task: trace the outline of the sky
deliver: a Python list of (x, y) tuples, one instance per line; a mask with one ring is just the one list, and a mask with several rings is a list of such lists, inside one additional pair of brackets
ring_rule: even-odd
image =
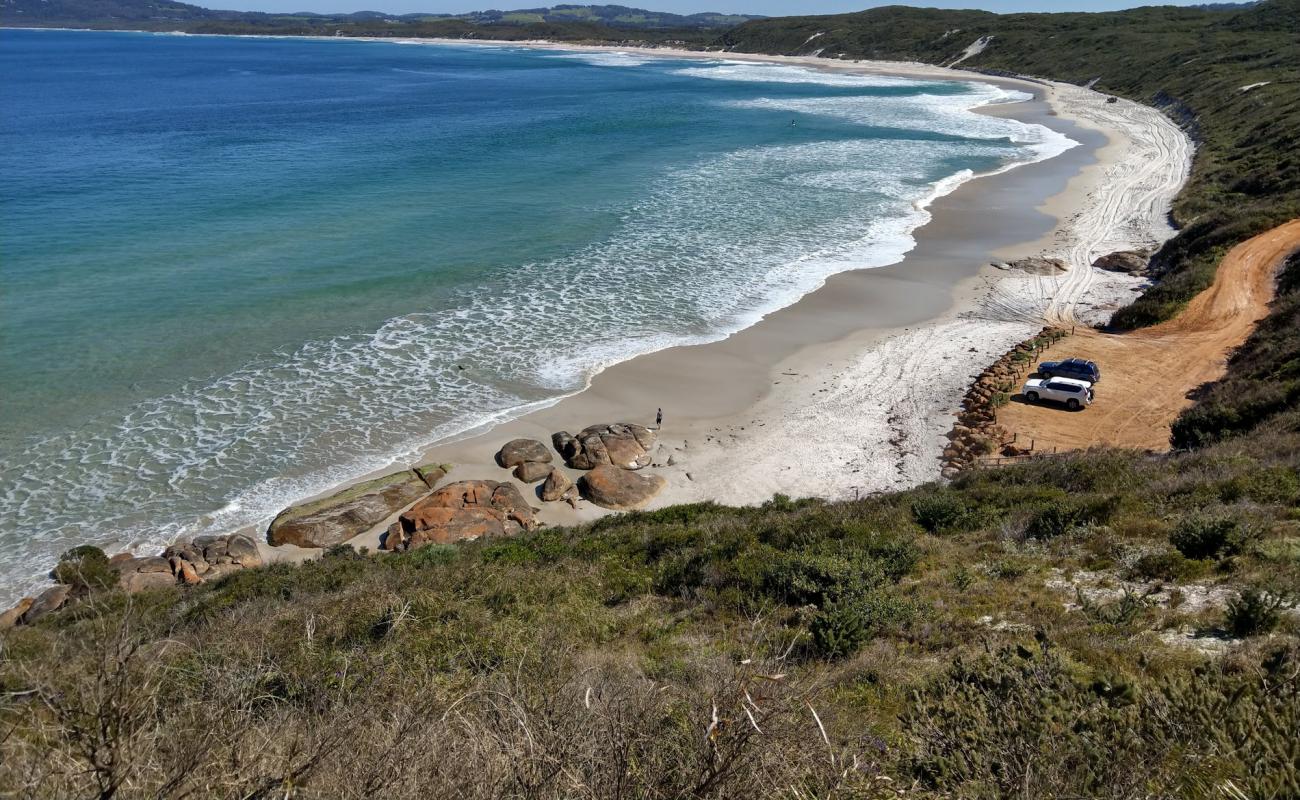
[(561, 3), (584, 4), (600, 2), (685, 14), (707, 11), (756, 14), (772, 16), (850, 12), (881, 5), (900, 4), (944, 8), (978, 8), (1001, 13), (1031, 11), (1093, 11), (1114, 10), (1145, 5), (1191, 5), (1203, 3), (1210, 0), (927, 0), (920, 2), (901, 0), (644, 0), (517, 0), (342, 0), (188, 0), (193, 3), (210, 8), (284, 12), (304, 11), (330, 13), (370, 10), (392, 13), (434, 12), (439, 13), (459, 13), (489, 8), (504, 9), (545, 7)]

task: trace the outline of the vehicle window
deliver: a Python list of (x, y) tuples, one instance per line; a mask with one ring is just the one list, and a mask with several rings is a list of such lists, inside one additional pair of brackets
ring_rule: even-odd
[(1050, 383), (1047, 388), (1049, 389), (1071, 393), (1077, 393), (1081, 387), (1075, 386), (1070, 384), (1054, 383)]

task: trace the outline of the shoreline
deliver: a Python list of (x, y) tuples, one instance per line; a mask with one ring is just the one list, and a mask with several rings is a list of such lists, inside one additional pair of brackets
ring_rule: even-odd
[[(899, 62), (861, 62), (686, 50), (474, 40), (410, 40), (352, 37), (263, 37), (542, 49), (569, 52), (614, 52), (665, 58), (768, 63), (837, 72), (980, 82), (1031, 93), (1030, 101), (979, 107), (974, 112), (1005, 115), (1061, 131), (1083, 145), (1050, 158), (971, 179), (929, 204), (930, 220), (912, 232), (917, 245), (896, 264), (834, 274), (818, 289), (717, 342), (673, 347), (620, 362), (595, 374), (585, 390), (558, 398), (544, 407), (421, 449), (412, 463), (443, 462), (456, 465), (449, 480), (481, 478), (514, 481), (491, 457), (508, 438), (527, 437), (549, 442), (551, 433), (612, 421), (648, 421), (663, 407), (667, 420), (651, 471), (668, 479), (668, 487), (649, 507), (708, 500), (737, 506), (762, 502), (776, 493), (834, 499), (915, 485), (939, 477), (939, 455), (967, 382), (995, 355), (1040, 328), (1046, 316), (1073, 317), (1077, 305), (1099, 291), (1110, 304), (1132, 291), (1134, 281), (1108, 276), (1099, 282), (1089, 266), (1060, 277), (1008, 275), (988, 263), (1076, 250), (1086, 255), (1098, 242), (1078, 246), (1077, 220), (1088, 216), (1089, 203), (1114, 210), (1113, 198), (1096, 199), (1118, 165), (1134, 161), (1136, 134), (1095, 115), (1106, 99), (1095, 92), (1061, 84)], [(1121, 196), (1142, 218), (1128, 232), (1108, 230), (1102, 240), (1123, 245), (1157, 243), (1174, 232), (1150, 211), (1172, 200), (1181, 180), (1143, 210), (1130, 195)], [(534, 499), (544, 524), (577, 524), (609, 513), (583, 501), (578, 510)], [(267, 560), (299, 560), (320, 551), (265, 545), (265, 525), (235, 530), (253, 536)], [(1176, 132), (1176, 126), (1153, 109), (1119, 101), (1135, 117), (1157, 117)], [(389, 471), (382, 468), (295, 503), (322, 497)], [(382, 525), (351, 542), (375, 548)], [(535, 498), (536, 486), (515, 482), (527, 498)]]
[[(1125, 304), (1144, 281), (1093, 269), (1091, 261), (1114, 250), (1155, 247), (1173, 234), (1167, 211), (1190, 171), (1191, 143), (1173, 122), (1152, 108), (1065, 84), (896, 62), (829, 62), (825, 59), (543, 43), (437, 40), (438, 44), (521, 47), (573, 52), (615, 52), (668, 58), (749, 61), (894, 77), (977, 81), (1030, 92), (1030, 101), (980, 107), (975, 113), (1005, 114), (1063, 132), (1082, 145), (1048, 159), (967, 181), (929, 205), (931, 219), (912, 233), (917, 245), (895, 264), (834, 274), (820, 288), (720, 341), (669, 348), (615, 364), (596, 374), (585, 389), (524, 415), (423, 448), (411, 463), (452, 463), (449, 481), (483, 478), (513, 483), (541, 511), (537, 518), (547, 525), (580, 524), (611, 513), (584, 501), (575, 509), (537, 499), (538, 486), (521, 483), (492, 461), (497, 448), (514, 437), (549, 441), (553, 432), (618, 421), (649, 423), (661, 407), (666, 417), (650, 472), (664, 476), (669, 485), (646, 508), (709, 500), (730, 505), (756, 505), (778, 494), (842, 499), (939, 480), (941, 451), (968, 384), (991, 359), (1039, 330), (1047, 319), (1084, 322)], [(1063, 276), (1012, 274), (990, 265), (1036, 255), (1060, 257), (1073, 267)], [(375, 550), (391, 518), (349, 543)], [(316, 551), (266, 547), (268, 557), (298, 560)], [(320, 498), (385, 472), (379, 470), (304, 500)], [(262, 539), (263, 529), (241, 529)]]

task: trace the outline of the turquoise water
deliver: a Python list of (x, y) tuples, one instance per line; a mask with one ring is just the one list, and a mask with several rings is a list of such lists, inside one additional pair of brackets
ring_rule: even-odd
[(603, 366), (666, 346), (719, 339), (792, 302), (835, 272), (896, 262), (909, 247), (927, 201), (972, 175), (1054, 155), (1070, 143), (1044, 128), (969, 112), (975, 106), (1014, 98), (990, 85), (831, 75), (782, 66), (465, 46), (104, 33), (0, 30), (0, 508), (0, 592), (16, 593), (38, 578), (64, 548), (87, 540), (115, 550), (263, 521), (286, 503), (411, 454), (422, 445), (578, 390)]

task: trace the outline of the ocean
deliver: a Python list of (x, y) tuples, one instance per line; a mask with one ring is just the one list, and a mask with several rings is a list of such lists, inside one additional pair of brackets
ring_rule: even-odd
[(1074, 143), (1045, 127), (974, 113), (974, 107), (1027, 97), (989, 84), (844, 75), (782, 65), (465, 45), (3, 29), (0, 39), (0, 600), (11, 600), (40, 582), (63, 550), (82, 543), (147, 552), (179, 537), (262, 524), (288, 503), (379, 468), (408, 462), (423, 446), (535, 409), (581, 389), (604, 367), (660, 348), (722, 339), (802, 297), (834, 273), (895, 263), (913, 246), (912, 231), (927, 220), (926, 204), (972, 177), (1051, 157)]

